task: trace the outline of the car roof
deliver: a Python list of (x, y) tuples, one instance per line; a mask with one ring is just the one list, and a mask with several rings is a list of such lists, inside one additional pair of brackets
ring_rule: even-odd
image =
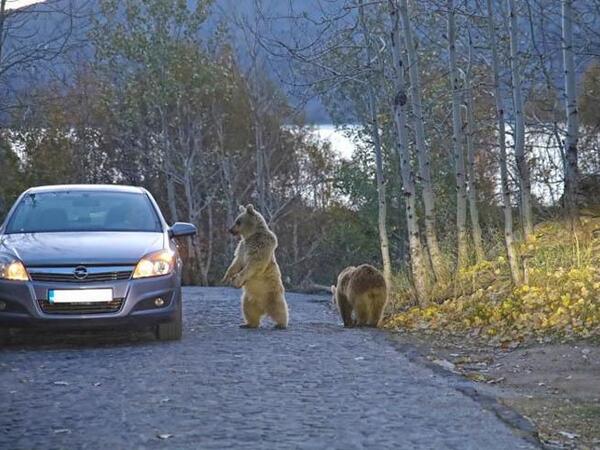
[(80, 191), (95, 191), (114, 192), (137, 193), (144, 193), (148, 192), (144, 188), (132, 186), (120, 185), (83, 184), (73, 184), (71, 185), (53, 185), (34, 187), (27, 190), (26, 193), (29, 194), (53, 192)]

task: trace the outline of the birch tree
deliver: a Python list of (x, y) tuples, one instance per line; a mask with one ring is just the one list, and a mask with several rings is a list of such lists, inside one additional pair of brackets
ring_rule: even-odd
[[(543, 117), (537, 120), (539, 128), (547, 129), (548, 139), (552, 136), (554, 140), (562, 159), (562, 167), (558, 167), (553, 158), (549, 156), (548, 161), (552, 168), (551, 172), (556, 173), (565, 172), (564, 166), (566, 161), (564, 146), (562, 139), (564, 110), (559, 96), (553, 94), (556, 90), (556, 82), (554, 74), (554, 53), (548, 46), (549, 40), (549, 28), (548, 23), (554, 22), (555, 12), (555, 6), (544, 2), (538, 3), (535, 12), (531, 3), (527, 1), (526, 5), (529, 24), (529, 33), (531, 40), (531, 47), (538, 59), (537, 70), (542, 74), (545, 92), (538, 98), (543, 106)], [(553, 201), (558, 197), (551, 193), (557, 188), (548, 180), (549, 176), (544, 176), (543, 181), (547, 186)], [(537, 114), (533, 114), (535, 119)]]
[(525, 128), (523, 106), (523, 99), (521, 77), (521, 69), (519, 61), (518, 34), (517, 14), (515, 0), (507, 0), (508, 4), (509, 14), (510, 54), (510, 61), (512, 84), (512, 92), (515, 124), (514, 141), (515, 155), (519, 177), (520, 197), (520, 211), (524, 235), (525, 240), (529, 240), (533, 235), (533, 226), (530, 173), (528, 160), (525, 151)]
[[(378, 228), (384, 275), (387, 284), (391, 289), (392, 283), (392, 271), (387, 228), (387, 213), (386, 190), (383, 169), (383, 160), (378, 118), (377, 101), (372, 83), (367, 78), (366, 83), (368, 108), (370, 117), (371, 134), (375, 156), (376, 168), (376, 179), (378, 198)], [(359, 17), (362, 30), (367, 61), (367, 67), (371, 66), (373, 59), (371, 48), (370, 35), (366, 21), (365, 16), (363, 0), (359, 0)]]
[(448, 14), (448, 37), (449, 71), (452, 96), (452, 138), (454, 155), (456, 190), (456, 199), (457, 203), (456, 210), (457, 254), (457, 270), (467, 266), (468, 258), (467, 227), (466, 228), (467, 205), (467, 199), (465, 169), (461, 116), (461, 98), (457, 66), (456, 47), (456, 39), (455, 8), (453, 0), (448, 0), (447, 4)]
[(431, 176), (431, 159), (425, 136), (423, 110), (422, 106), (419, 58), (416, 49), (417, 43), (413, 34), (407, 0), (399, 0), (399, 12), (401, 17), (404, 34), (404, 40), (407, 51), (408, 72), (411, 91), (411, 99), (417, 158), (419, 166), (419, 179), (422, 191), (424, 211), (425, 234), (429, 256), (435, 277), (439, 277), (444, 270), (444, 264), (437, 237), (435, 211), (435, 201)]
[(258, 208), (269, 220), (271, 216), (269, 197), (269, 187), (270, 181), (268, 173), (268, 161), (266, 147), (267, 146), (264, 125), (261, 120), (265, 113), (271, 105), (269, 97), (264, 95), (265, 91), (261, 75), (263, 71), (261, 69), (260, 63), (262, 59), (259, 54), (260, 49), (257, 35), (246, 39), (252, 41), (247, 44), (248, 52), (250, 56), (251, 64), (247, 71), (245, 79), (247, 80), (250, 103), (250, 107), (254, 128), (255, 146), (256, 180), (255, 184), (257, 204)]
[[(272, 43), (275, 48), (284, 49), (286, 59), (290, 59), (300, 67), (295, 72), (297, 76), (306, 70), (309, 80), (298, 81), (304, 91), (316, 92), (323, 98), (327, 95), (335, 95), (347, 100), (342, 108), (337, 103), (330, 106), (329, 111), (333, 116), (350, 114), (363, 126), (372, 147), (375, 164), (375, 179), (377, 190), (377, 225), (382, 265), (385, 279), (391, 286), (392, 280), (392, 268), (387, 220), (386, 182), (384, 174), (384, 156), (379, 117), (381, 106), (375, 86), (380, 84), (382, 72), (381, 64), (382, 58), (381, 51), (375, 51), (374, 45), (375, 39), (372, 33), (367, 7), (369, 3), (358, 0), (354, 5), (353, 12), (357, 10), (359, 14), (351, 16), (354, 20), (350, 29), (344, 19), (350, 16), (350, 11), (343, 7), (340, 11), (329, 11), (324, 17), (325, 28), (319, 31), (319, 37), (306, 43), (300, 43), (305, 36), (300, 37), (290, 36), (293, 46), (278, 38)], [(302, 13), (292, 22), (299, 30), (307, 22), (313, 23), (309, 17)], [(255, 1), (256, 7), (261, 10), (260, 1)], [(347, 52), (347, 48), (352, 48), (352, 52)], [(266, 33), (261, 37), (267, 40)], [(346, 111), (337, 111), (344, 107)], [(290, 13), (293, 18), (296, 13)]]
[(578, 129), (579, 125), (577, 103), (576, 80), (573, 45), (573, 0), (562, 0), (562, 24), (563, 58), (565, 90), (565, 101), (567, 124), (565, 140), (565, 151), (566, 155), (564, 179), (564, 204), (573, 228), (575, 226), (578, 216), (577, 200), (578, 180)]
[(487, 0), (487, 14), (488, 36), (492, 57), (491, 61), (496, 109), (496, 118), (498, 129), (499, 162), (500, 163), (502, 202), (504, 219), (504, 238), (512, 280), (515, 285), (520, 285), (522, 280), (522, 273), (515, 246), (515, 241), (513, 227), (513, 220), (512, 207), (508, 168), (507, 160), (505, 110), (500, 84), (500, 77), (499, 62), (496, 39), (496, 31), (494, 21), (494, 12), (492, 4), (492, 0)]
[(474, 51), (470, 23), (468, 26), (468, 39), (469, 43), (468, 56), (468, 66), (465, 77), (466, 131), (467, 163), (468, 171), (468, 191), (469, 213), (471, 221), (471, 227), (472, 237), (477, 263), (483, 261), (485, 257), (482, 240), (482, 232), (479, 219), (479, 213), (476, 177), (474, 138), (476, 129), (474, 110), (473, 91), (473, 79)]
[(396, 148), (400, 162), (402, 183), (405, 207), (412, 275), (417, 299), (422, 304), (429, 303), (426, 294), (427, 280), (416, 207), (416, 193), (414, 172), (412, 166), (408, 140), (407, 119), (407, 95), (404, 77), (404, 67), (400, 47), (400, 22), (399, 9), (397, 0), (388, 0), (389, 12), (392, 29), (390, 35), (390, 41), (393, 64), (395, 70), (394, 79), (395, 95), (393, 99), (393, 106), (394, 120), (397, 142)]

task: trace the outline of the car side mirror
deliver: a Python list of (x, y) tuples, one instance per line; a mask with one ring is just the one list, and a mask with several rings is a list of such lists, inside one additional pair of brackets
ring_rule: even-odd
[(193, 236), (197, 234), (197, 229), (195, 225), (189, 223), (177, 222), (170, 227), (168, 231), (170, 237), (174, 238), (181, 237), (189, 236)]

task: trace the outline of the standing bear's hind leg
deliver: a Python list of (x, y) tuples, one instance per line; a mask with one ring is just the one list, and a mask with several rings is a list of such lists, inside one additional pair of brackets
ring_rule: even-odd
[(263, 314), (263, 312), (260, 307), (259, 303), (251, 298), (245, 293), (242, 297), (242, 312), (245, 319), (245, 323), (240, 327), (247, 328), (258, 328), (260, 324), (260, 320)]
[(287, 328), (288, 324), (288, 311), (287, 304), (284, 297), (282, 293), (269, 293), (267, 301), (267, 313), (276, 324), (276, 328), (283, 329)]

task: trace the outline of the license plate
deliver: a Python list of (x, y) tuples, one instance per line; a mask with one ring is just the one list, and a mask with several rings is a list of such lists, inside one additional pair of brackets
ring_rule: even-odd
[(86, 303), (105, 302), (109, 302), (113, 300), (113, 294), (112, 289), (82, 289), (78, 290), (48, 290), (48, 301), (51, 303)]

